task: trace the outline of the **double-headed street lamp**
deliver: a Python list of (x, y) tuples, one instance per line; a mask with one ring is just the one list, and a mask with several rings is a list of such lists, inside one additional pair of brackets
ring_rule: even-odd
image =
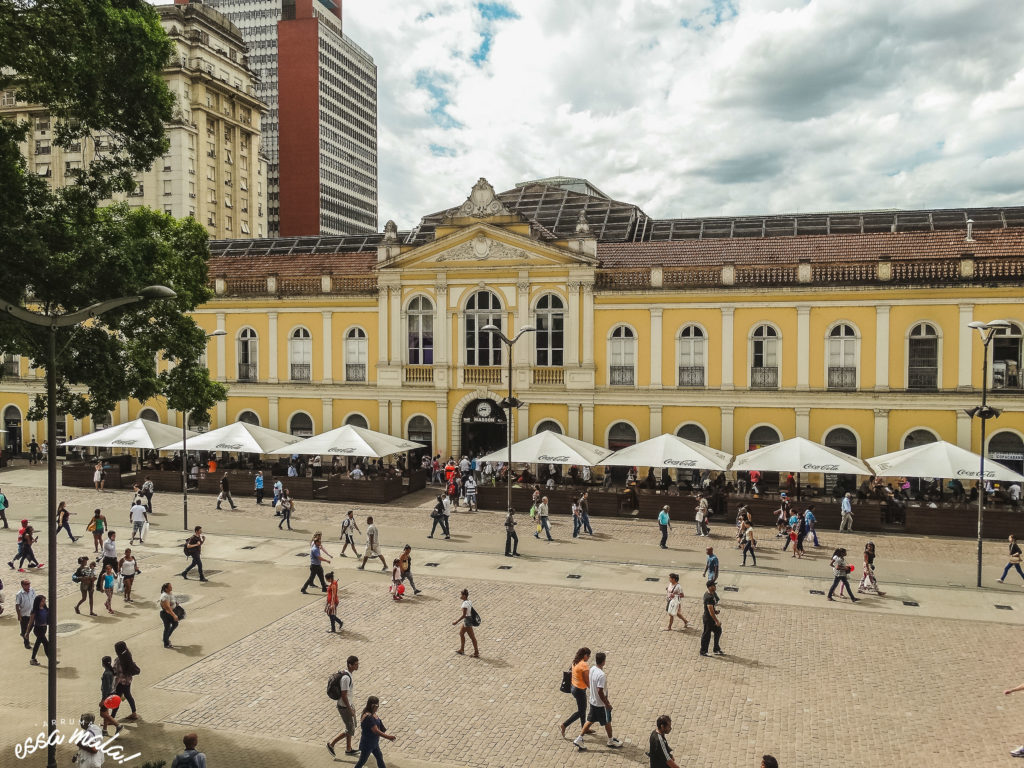
[[(0, 300), (0, 310), (23, 322), (50, 330), (46, 364), (47, 374), (47, 440), (49, 447), (47, 454), (48, 558), (50, 569), (48, 575), (49, 610), (48, 623), (49, 646), (48, 659), (48, 737), (56, 729), (57, 711), (57, 537), (56, 510), (57, 503), (56, 476), (56, 333), (58, 328), (74, 326), (117, 308), (148, 299), (175, 298), (175, 292), (164, 286), (150, 286), (143, 289), (136, 295), (112, 299), (92, 305), (76, 312), (62, 315), (36, 313), (6, 301)], [(56, 768), (55, 744), (50, 738), (48, 748), (47, 768)]]
[(977, 546), (977, 587), (982, 587), (982, 547), (983, 513), (985, 498), (985, 472), (986, 426), (989, 419), (998, 417), (1001, 411), (987, 405), (988, 353), (989, 346), (994, 336), (1002, 329), (1008, 328), (1011, 324), (1006, 320), (993, 320), (986, 322), (977, 321), (969, 323), (968, 327), (978, 330), (983, 346), (982, 389), (982, 401), (980, 406), (966, 410), (967, 415), (972, 418), (979, 417), (981, 424), (981, 444), (979, 468)]
[(481, 331), (495, 333), (507, 347), (508, 367), (508, 397), (499, 405), (507, 410), (507, 449), (508, 453), (507, 470), (507, 511), (511, 513), (512, 507), (511, 495), (512, 483), (512, 455), (513, 433), (512, 417), (514, 409), (518, 408), (523, 403), (513, 396), (512, 383), (513, 379), (512, 356), (513, 346), (524, 334), (537, 331), (535, 327), (527, 325), (522, 327), (516, 335), (510, 339), (504, 335), (496, 325), (490, 324), (482, 326)]
[[(182, 463), (183, 521), (183, 530), (189, 531), (188, 520), (188, 481), (187, 448), (188, 410), (187, 408), (182, 411), (182, 449), (181, 453)], [(206, 338), (225, 336), (228, 333), (222, 329), (218, 329), (210, 333), (206, 334)]]

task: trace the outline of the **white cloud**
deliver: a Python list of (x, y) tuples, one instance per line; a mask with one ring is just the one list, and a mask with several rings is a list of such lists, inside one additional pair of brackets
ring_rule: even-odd
[(344, 4), (345, 32), (375, 57), (379, 81), (380, 215), (408, 228), (423, 215), (460, 202), (478, 176), (485, 176), (500, 190), (527, 178), (560, 174), (586, 177), (613, 197), (638, 204), (657, 217), (880, 208), (1018, 204), (1024, 202), (1024, 47), (1024, 17), (1016, 0), (810, 0), (590, 0), (583, 2), (508, 0), (483, 4), (508, 8), (515, 18), (484, 18), (479, 4), (468, 0), (350, 0)]

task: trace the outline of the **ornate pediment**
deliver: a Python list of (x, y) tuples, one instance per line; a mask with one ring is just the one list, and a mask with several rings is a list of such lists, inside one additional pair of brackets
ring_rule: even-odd
[(525, 250), (490, 238), (480, 232), (476, 237), (439, 253), (432, 261), (438, 262), (455, 261), (479, 261), (492, 260), (496, 261), (527, 260), (530, 256)]
[(474, 186), (465, 202), (451, 214), (445, 217), (446, 221), (455, 218), (481, 218), (495, 216), (506, 216), (512, 214), (497, 198), (493, 187), (488, 183), (486, 179), (481, 177)]

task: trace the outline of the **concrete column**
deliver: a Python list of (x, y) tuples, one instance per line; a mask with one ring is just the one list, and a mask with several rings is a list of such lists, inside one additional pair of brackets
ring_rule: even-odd
[(582, 440), (580, 437), (580, 410), (578, 406), (570, 404), (568, 409), (567, 432), (567, 436)]
[(397, 437), (403, 437), (404, 426), (402, 422), (402, 404), (400, 400), (391, 401), (391, 411), (389, 428), (387, 433)]
[[(958, 370), (957, 389), (963, 391), (969, 391), (972, 387), (973, 353), (973, 329), (969, 328), (968, 324), (973, 321), (974, 304), (959, 304), (959, 332), (957, 356), (958, 364)], [(958, 431), (959, 429), (959, 411), (958, 413)]]
[(797, 306), (797, 390), (809, 390), (810, 349), (809, 322), (810, 306)]
[[(226, 335), (216, 336), (216, 353), (217, 357), (216, 366), (216, 376), (218, 381), (224, 381), (226, 372)], [(217, 312), (216, 315), (216, 327), (223, 330), (226, 320), (226, 314)]]
[(378, 290), (378, 364), (385, 364), (388, 360), (388, 334), (387, 327), (389, 291), (387, 286), (381, 285)]
[(122, 424), (128, 422), (129, 418), (129, 403), (125, 400), (119, 401), (119, 418), (118, 423)]
[(333, 427), (333, 399), (329, 397), (322, 397), (322, 421), (320, 431), (321, 433), (331, 430)]
[(227, 418), (227, 414), (226, 401), (219, 401), (216, 406), (216, 417), (215, 415), (216, 423), (212, 426), (217, 427), (223, 426), (228, 423)]
[(874, 409), (874, 449), (872, 455), (878, 456), (889, 452), (888, 441), (888, 423), (889, 409)]
[(592, 317), (585, 321), (581, 318), (580, 305), (580, 291), (581, 285), (579, 281), (568, 282), (568, 297), (567, 310), (564, 316), (564, 336), (565, 340), (564, 361), (564, 366), (578, 366), (580, 361), (579, 350), (579, 333), (582, 322), (592, 322)]
[(447, 403), (443, 401), (436, 405), (436, 416), (434, 440), (435, 446), (435, 452), (440, 453), (445, 456), (448, 451), (451, 444), (451, 424), (449, 423), (448, 408)]
[(442, 283), (434, 286), (436, 295), (433, 332), (434, 346), (433, 357), (435, 365), (447, 365), (450, 358), (450, 326), (447, 311), (448, 285)]
[(796, 436), (809, 439), (809, 416), (810, 408), (806, 407), (798, 407), (794, 409), (795, 413), (795, 424)]
[(388, 363), (401, 365), (402, 358), (401, 349), (401, 340), (402, 326), (400, 317), (401, 311), (401, 287), (397, 285), (389, 287), (389, 333), (390, 339)]
[(661, 405), (651, 405), (649, 411), (649, 438), (653, 438), (661, 435), (663, 431), (662, 426), (662, 411), (663, 409)]
[(322, 346), (323, 362), (322, 383), (329, 384), (333, 382), (333, 325), (332, 321), (333, 315), (333, 311), (322, 311), (322, 329), (323, 339)]
[[(516, 332), (525, 325), (529, 324), (529, 272), (520, 272), (517, 284), (517, 296), (514, 314), (515, 318), (515, 330)], [(513, 329), (511, 325), (505, 331), (507, 336), (511, 337), (513, 333)]]
[(585, 404), (581, 405), (582, 413), (582, 434), (581, 439), (589, 443), (594, 443), (594, 408), (593, 404)]
[(278, 349), (279, 345), (278, 330), (278, 313), (274, 312), (268, 312), (268, 337), (267, 342), (269, 358), (268, 367), (268, 383), (278, 383)]
[[(650, 316), (650, 388), (659, 390), (662, 386), (662, 321), (663, 311), (659, 308), (652, 308), (649, 310)], [(660, 431), (652, 434), (660, 434)]]
[(734, 315), (735, 307), (721, 307), (722, 327), (721, 354), (722, 358), (721, 379), (721, 390), (734, 390)]
[(389, 419), (389, 409), (387, 400), (378, 400), (378, 427), (376, 431), (387, 432)]
[(581, 320), (582, 324), (583, 335), (583, 365), (587, 367), (593, 367), (595, 358), (593, 325), (595, 320), (594, 309), (594, 300), (593, 296), (594, 288), (594, 282), (582, 282), (583, 298), (583, 307)]
[(876, 326), (875, 333), (876, 345), (875, 354), (876, 358), (875, 391), (889, 391), (889, 353), (891, 341), (890, 336), (890, 306), (878, 305), (876, 309)]
[(516, 422), (514, 426), (517, 442), (525, 439), (530, 436), (530, 427), (529, 404), (525, 404), (517, 409), (515, 414)]
[(721, 443), (720, 450), (730, 454), (734, 452), (734, 406), (723, 406), (721, 409)]
[(972, 419), (962, 410), (957, 410), (956, 415), (956, 442), (957, 446), (969, 451), (972, 450)]
[(279, 420), (279, 398), (276, 396), (269, 396), (267, 400), (268, 402), (268, 428), (279, 431), (286, 431), (287, 425), (280, 425)]

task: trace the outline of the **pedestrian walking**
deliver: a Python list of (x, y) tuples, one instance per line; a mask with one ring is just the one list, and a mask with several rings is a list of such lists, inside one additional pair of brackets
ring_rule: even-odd
[(705, 530), (705, 523), (708, 512), (708, 503), (703, 492), (698, 492), (697, 497), (697, 506), (695, 510), (696, 536), (702, 536), (706, 535)]
[(118, 572), (122, 579), (124, 601), (127, 603), (133, 602), (132, 597), (132, 590), (135, 577), (141, 573), (136, 558), (134, 557), (130, 548), (126, 548), (123, 556), (118, 564)]
[[(142, 672), (134, 660), (131, 652), (125, 641), (120, 641), (114, 644), (115, 657), (113, 668), (115, 676), (115, 686), (114, 693), (121, 698), (122, 702), (127, 702), (132, 713), (123, 720), (127, 721), (134, 721), (138, 719), (137, 707), (131, 689), (134, 677)], [(112, 711), (113, 717), (117, 717), (118, 707)]]
[[(1024, 746), (1023, 744), (1010, 752), (1011, 756), (1016, 757), (1024, 757)], [(1003, 695), (1009, 695), (1024, 690), (1024, 682), (1016, 687), (1005, 690)]]
[(815, 505), (812, 503), (807, 505), (807, 507), (804, 513), (804, 520), (806, 528), (805, 536), (810, 534), (812, 537), (814, 547), (819, 547), (820, 545), (816, 532), (816, 517), (814, 514), (814, 509)]
[[(74, 514), (67, 509), (67, 503), (64, 501), (60, 501), (56, 514), (57, 524), (57, 535), (62, 530), (66, 531), (73, 544), (80, 537), (75, 537), (71, 530), (69, 522), (70, 515)], [(6, 518), (4, 518), (4, 528), (8, 527), (6, 523)], [(0, 506), (2, 506), (3, 501), (0, 501)], [(4, 496), (0, 494), (0, 500)], [(1, 516), (3, 511), (0, 511)]]
[(281, 495), (277, 505), (280, 509), (282, 519), (279, 522), (279, 530), (282, 530), (285, 525), (287, 525), (287, 529), (291, 531), (290, 519), (294, 510), (294, 502), (287, 488), (282, 488)]
[(852, 493), (846, 492), (841, 501), (841, 522), (839, 530), (841, 532), (847, 531), (852, 532), (853, 517), (852, 504)]
[[(594, 534), (591, 524), (589, 514), (589, 491), (584, 491), (580, 498), (579, 504), (582, 521), (583, 530), (589, 535), (593, 536)], [(585, 466), (584, 469), (584, 481), (589, 483), (590, 475), (590, 468)]]
[(516, 557), (520, 556), (518, 552), (518, 536), (515, 530), (517, 523), (515, 519), (514, 509), (509, 509), (505, 518), (504, 525), (506, 533), (505, 552), (505, 557)]
[(648, 752), (651, 768), (680, 768), (672, 756), (672, 751), (665, 737), (672, 731), (672, 720), (667, 714), (657, 717), (655, 730), (650, 735)]
[(230, 481), (228, 473), (226, 471), (220, 480), (220, 493), (217, 500), (216, 509), (220, 510), (222, 501), (227, 501), (230, 505), (231, 509), (234, 510), (237, 508), (230, 493)]
[(202, 547), (205, 542), (205, 537), (201, 526), (195, 526), (193, 535), (187, 541), (184, 547), (184, 551), (187, 556), (191, 557), (191, 562), (181, 574), (182, 578), (188, 579), (188, 574), (193, 568), (197, 568), (201, 582), (206, 582), (209, 580), (205, 578), (201, 557)]
[(310, 551), (309, 574), (308, 579), (300, 590), (301, 594), (308, 594), (306, 590), (319, 578), (322, 592), (327, 592), (328, 590), (324, 575), (323, 562), (331, 562), (331, 559), (322, 546), (322, 535), (320, 531), (314, 533), (310, 546)]
[(411, 570), (411, 563), (412, 559), (411, 552), (411, 546), (407, 544), (403, 549), (399, 558), (399, 562), (401, 570), (401, 581), (408, 580), (413, 589), (414, 595), (422, 592), (416, 587)]
[(583, 740), (584, 735), (590, 731), (590, 727), (595, 724), (603, 725), (608, 738), (607, 746), (614, 748), (619, 748), (623, 746), (622, 742), (614, 737), (612, 726), (612, 705), (609, 699), (607, 677), (604, 668), (606, 661), (606, 653), (598, 652), (595, 656), (595, 665), (589, 669), (589, 678), (588, 697), (590, 708), (580, 734), (572, 743), (582, 752), (586, 749)]
[(368, 559), (372, 556), (380, 559), (382, 566), (382, 571), (385, 572), (389, 570), (385, 559), (380, 551), (380, 547), (379, 532), (377, 526), (373, 522), (373, 516), (367, 517), (367, 529), (366, 533), (367, 541), (366, 549), (361, 564), (357, 566), (360, 570), (364, 569)]
[(450, 516), (452, 512), (456, 507), (457, 491), (446, 496), (442, 500), (442, 523), (444, 538), (450, 540)]
[(163, 637), (163, 647), (169, 649), (173, 648), (170, 642), (171, 635), (178, 628), (180, 620), (178, 613), (184, 616), (184, 610), (180, 608), (173, 593), (172, 585), (168, 582), (162, 585), (159, 602), (160, 610), (160, 616), (164, 626)]
[(337, 624), (337, 628), (341, 629), (343, 625), (343, 621), (337, 618), (337, 609), (340, 601), (339, 596), (339, 584), (333, 571), (326, 574), (326, 578), (328, 585), (326, 596), (325, 611), (329, 618), (330, 622), (330, 633), (336, 633), (335, 624)]
[(18, 558), (18, 570), (24, 573), (24, 565), (26, 558), (30, 568), (39, 568), (43, 567), (38, 561), (34, 554), (33, 548), (33, 544), (37, 542), (38, 538), (35, 534), (33, 526), (29, 525), (23, 529), (21, 536), (20, 550)]
[(478, 511), (477, 502), (477, 485), (473, 474), (471, 472), (467, 477), (464, 483), (463, 489), (469, 511), (474, 512)]
[(389, 591), (391, 592), (393, 600), (398, 601), (403, 599), (404, 591), (402, 584), (402, 578), (399, 558), (393, 559), (392, 574), (392, 578), (393, 584)]
[(108, 726), (114, 726), (119, 734), (124, 727), (112, 715), (106, 704), (107, 698), (115, 694), (115, 674), (110, 656), (104, 656), (101, 660), (103, 671), (101, 677), (101, 694), (99, 706), (99, 712), (102, 723), (102, 736), (108, 736), (107, 730)]
[(99, 578), (101, 591), (106, 595), (104, 606), (112, 615), (114, 613), (111, 602), (112, 600), (116, 578), (112, 565), (108, 564), (104, 564)]
[(462, 600), (460, 617), (451, 625), (462, 624), (459, 630), (460, 648), (455, 651), (461, 655), (465, 655), (465, 647), (466, 635), (470, 637), (474, 650), (473, 657), (479, 658), (478, 645), (474, 630), (480, 623), (480, 618), (469, 599), (469, 589), (463, 589), (460, 594)]
[(660, 549), (667, 549), (667, 540), (671, 526), (670, 522), (669, 505), (665, 504), (659, 513), (658, 518), (658, 522), (661, 533)]
[(345, 754), (350, 756), (359, 753), (352, 746), (352, 738), (355, 734), (356, 727), (353, 700), (354, 679), (352, 674), (359, 669), (359, 658), (353, 655), (346, 659), (346, 668), (336, 673), (330, 678), (328, 686), (328, 695), (333, 698), (337, 692), (337, 708), (345, 728), (333, 739), (327, 743), (327, 749), (332, 756), (336, 755), (334, 747), (343, 737), (346, 742)]
[(207, 768), (206, 755), (198, 750), (198, 735), (195, 733), (188, 733), (183, 738), (183, 744), (185, 751), (176, 755), (171, 764), (171, 768)]
[(433, 538), (436, 530), (440, 525), (443, 536), (446, 533), (446, 526), (447, 526), (445, 513), (446, 497), (439, 493), (436, 498), (436, 503), (432, 510), (431, 515), (433, 522), (431, 531), (427, 538)]
[(104, 542), (102, 548), (102, 567), (109, 565), (116, 576), (118, 562), (116, 536), (116, 531), (112, 530), (107, 530), (107, 538)]
[(874, 574), (875, 546), (873, 542), (870, 541), (866, 543), (864, 553), (864, 571), (858, 592), (880, 595), (885, 595), (885, 592), (880, 591)]
[(803, 543), (807, 534), (807, 525), (805, 515), (802, 515), (798, 517), (796, 532), (797, 536), (793, 555), (799, 559), (802, 559), (805, 553)]
[(0, 521), (2, 521), (2, 526), (5, 530), (10, 527), (7, 519), (6, 512), (9, 507), (9, 501), (6, 495), (5, 495), (0, 488)]
[(102, 460), (98, 460), (94, 466), (94, 471), (93, 478), (95, 491), (103, 491), (105, 488), (105, 471), (103, 465)]
[(100, 509), (96, 509), (93, 516), (87, 526), (87, 530), (93, 534), (94, 542), (94, 553), (99, 553), (100, 549), (104, 542), (103, 537), (104, 532), (107, 528), (107, 521)]
[(148, 511), (151, 515), (153, 511), (152, 501), (154, 494), (155, 488), (154, 484), (149, 476), (146, 476), (142, 485), (141, 490)]
[(378, 768), (386, 768), (379, 745), (380, 737), (394, 742), (396, 737), (386, 733), (386, 728), (377, 714), (379, 706), (379, 701), (377, 697), (371, 695), (368, 699), (361, 716), (361, 735), (359, 745), (360, 756), (354, 768), (362, 768), (366, 763), (371, 755), (375, 758)]
[(833, 594), (837, 586), (842, 585), (849, 595), (852, 604), (858, 601), (854, 597), (848, 581), (848, 576), (853, 567), (846, 565), (845, 558), (848, 552), (843, 548), (839, 548), (835, 550), (831, 560), (831, 566), (833, 570), (834, 580), (827, 597), (831, 602), (834, 599)]
[(1024, 571), (1021, 567), (1022, 557), (1022, 552), (1014, 534), (1010, 534), (1008, 538), (1009, 544), (1009, 556), (1002, 575), (997, 581), (1000, 583), (1004, 583), (1006, 577), (1011, 569), (1015, 569), (1018, 574), (1024, 579)]
[(254, 478), (254, 490), (256, 502), (257, 505), (262, 505), (264, 496), (264, 479), (262, 471), (257, 471), (257, 472)]
[(589, 687), (589, 660), (592, 653), (588, 647), (582, 647), (576, 652), (570, 667), (571, 686), (570, 691), (575, 701), (577, 709), (570, 717), (560, 724), (559, 728), (563, 739), (565, 738), (565, 732), (568, 726), (577, 721), (582, 724), (586, 722), (587, 706), (587, 694)]
[(676, 572), (669, 574), (669, 583), (666, 589), (667, 595), (667, 601), (666, 610), (669, 616), (668, 625), (664, 631), (671, 631), (675, 617), (681, 619), (684, 625), (684, 630), (688, 628), (688, 620), (682, 615), (681, 602), (685, 596), (679, 581), (679, 576)]
[(15, 605), (16, 615), (19, 621), (19, 631), (24, 643), (26, 650), (31, 648), (28, 638), (29, 624), (37, 596), (28, 579), (25, 579), (20, 582), (21, 590), (16, 594), (15, 601)]
[(134, 544), (136, 538), (139, 538), (140, 543), (144, 543), (145, 526), (148, 522), (148, 511), (146, 506), (142, 502), (144, 498), (138, 497), (134, 502), (130, 509), (129, 515), (132, 529), (130, 544)]
[(754, 536), (754, 530), (752, 525), (744, 521), (743, 534), (743, 560), (742, 565), (746, 566), (746, 560), (748, 553), (751, 557), (753, 566), (757, 566), (756, 559), (756, 555), (754, 550), (756, 543)]
[(95, 616), (94, 607), (94, 595), (97, 578), (96, 561), (90, 561), (87, 556), (78, 558), (78, 567), (73, 575), (72, 580), (78, 582), (82, 597), (75, 607), (75, 612), (81, 614), (80, 607), (88, 599), (90, 615)]
[(718, 556), (714, 554), (713, 547), (706, 547), (706, 561), (705, 568), (702, 574), (706, 579), (717, 583), (720, 565)]
[(29, 616), (25, 637), (27, 648), (29, 632), (33, 633), (35, 637), (35, 642), (32, 648), (32, 653), (29, 664), (38, 666), (37, 654), (40, 646), (49, 659), (49, 643), (47, 635), (49, 612), (45, 595), (37, 595), (34, 600)]
[(17, 560), (21, 558), (22, 550), (22, 542), (25, 531), (29, 524), (27, 519), (22, 519), (20, 525), (20, 527), (18, 531), (16, 552), (11, 561), (8, 561), (8, 564), (11, 569), (15, 569), (14, 560)]
[(725, 655), (720, 646), (720, 640), (722, 632), (722, 628), (717, 607), (716, 586), (715, 582), (710, 581), (706, 582), (707, 591), (703, 598), (703, 629), (701, 637), (700, 656), (709, 656), (708, 651), (712, 636), (714, 637), (713, 650), (716, 655)]
[(340, 537), (343, 542), (343, 548), (339, 556), (346, 557), (346, 551), (350, 545), (353, 552), (358, 558), (358, 551), (355, 544), (354, 537), (354, 532), (359, 531), (358, 526), (354, 517), (354, 510), (348, 510), (346, 517), (342, 520)]
[(280, 512), (277, 508), (283, 493), (283, 482), (280, 480), (276, 480), (273, 485), (273, 505), (275, 508), (275, 515), (280, 515)]
[(77, 768), (100, 768), (104, 760), (104, 754), (99, 750), (102, 740), (101, 728), (95, 724), (95, 716), (90, 712), (80, 714), (80, 726), (83, 736), (77, 743), (78, 750), (72, 759)]
[(548, 497), (543, 496), (537, 506), (537, 517), (539, 525), (538, 530), (535, 534), (535, 538), (539, 538), (541, 532), (546, 533), (547, 541), (553, 541), (550, 530), (549, 517), (550, 512), (549, 507)]

